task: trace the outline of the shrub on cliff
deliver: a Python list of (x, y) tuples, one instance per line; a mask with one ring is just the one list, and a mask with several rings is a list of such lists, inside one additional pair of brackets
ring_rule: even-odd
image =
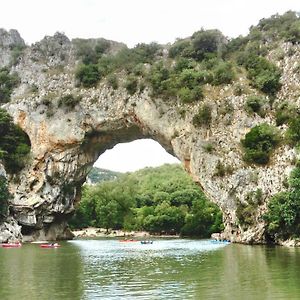
[(244, 160), (249, 163), (254, 163), (262, 165), (269, 163), (270, 156), (274, 149), (279, 144), (280, 138), (279, 134), (276, 128), (266, 123), (264, 123), (254, 127), (246, 134), (245, 138), (241, 142), (243, 146), (244, 150)]
[(295, 107), (287, 102), (285, 102), (281, 104), (276, 108), (275, 116), (276, 120), (276, 125), (279, 126), (283, 124), (287, 124), (288, 123), (297, 116), (297, 111)]
[(76, 105), (80, 103), (81, 99), (81, 97), (79, 96), (75, 96), (71, 94), (69, 94), (61, 97), (58, 102), (58, 107), (66, 107), (70, 109), (74, 109)]
[(10, 74), (10, 72), (7, 68), (3, 68), (1, 69), (0, 70), (0, 104), (3, 103), (9, 102), (10, 101), (10, 97), (13, 90), (19, 83), (19, 79), (17, 75), (18, 74)]
[(0, 221), (6, 217), (8, 212), (8, 200), (10, 196), (7, 185), (7, 181), (5, 177), (4, 176), (0, 176)]
[(246, 100), (246, 110), (249, 112), (256, 113), (262, 117), (265, 117), (266, 112), (265, 111), (263, 108), (264, 103), (265, 105), (266, 100), (265, 98), (260, 96), (254, 95), (250, 95)]
[(14, 124), (10, 115), (4, 110), (0, 108), (0, 158), (2, 159), (6, 169), (10, 173), (16, 173), (24, 167), (30, 151), (30, 141), (26, 133), (19, 127)]
[(87, 87), (88, 88), (96, 85), (100, 79), (101, 78), (100, 73), (98, 69), (97, 65), (90, 64), (86, 65), (82, 64), (83, 65), (79, 65), (75, 73), (75, 77), (83, 87)]
[(252, 85), (260, 90), (265, 93), (270, 95), (274, 95), (281, 87), (280, 79), (281, 73), (277, 66), (270, 62), (264, 57), (252, 54), (245, 59), (244, 65), (248, 72), (248, 78), (252, 81)]
[(210, 55), (216, 55), (218, 51), (224, 42), (225, 39), (222, 33), (218, 30), (199, 30), (201, 31), (195, 32), (192, 36), (192, 40), (193, 52), (192, 56), (197, 60), (202, 60)]
[(124, 86), (129, 94), (132, 95), (135, 93), (136, 93), (138, 86), (138, 82), (137, 78), (132, 75), (130, 76), (128, 76), (124, 85)]
[(210, 126), (212, 120), (211, 111), (211, 107), (207, 104), (203, 104), (199, 109), (198, 113), (193, 117), (193, 122), (194, 126)]
[(289, 126), (286, 132), (286, 138), (289, 143), (293, 145), (299, 145), (300, 139), (300, 116), (296, 115), (298, 116), (292, 117), (289, 119), (288, 126)]
[(279, 193), (272, 198), (268, 204), (268, 212), (263, 216), (267, 224), (266, 230), (267, 234), (273, 241), (279, 238), (283, 239), (287, 239), (293, 237), (300, 237), (300, 197), (299, 193), (300, 187), (300, 168), (296, 167), (291, 173), (289, 181), (289, 187), (288, 191)]

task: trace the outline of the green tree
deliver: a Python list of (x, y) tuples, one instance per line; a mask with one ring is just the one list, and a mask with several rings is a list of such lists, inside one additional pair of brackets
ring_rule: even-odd
[(10, 115), (4, 110), (0, 108), (0, 133), (1, 137), (0, 142), (0, 158), (2, 158), (6, 169), (9, 173), (16, 173), (20, 171), (25, 165), (30, 151), (30, 142), (29, 138), (25, 132), (19, 127), (14, 124)]
[(263, 165), (269, 163), (270, 156), (274, 149), (279, 144), (280, 138), (279, 134), (276, 128), (266, 123), (264, 123), (254, 127), (246, 134), (245, 138), (241, 142), (244, 148), (244, 160), (249, 163), (254, 163)]
[(0, 221), (4, 219), (7, 216), (8, 212), (8, 200), (10, 196), (7, 185), (7, 181), (5, 177), (4, 176), (0, 176)]

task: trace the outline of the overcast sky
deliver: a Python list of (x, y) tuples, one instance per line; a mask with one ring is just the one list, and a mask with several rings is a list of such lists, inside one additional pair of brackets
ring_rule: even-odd
[(207, 29), (212, 28), (218, 28), (226, 35), (232, 37), (242, 34), (246, 34), (249, 27), (255, 24), (262, 18), (277, 13), (282, 13), (288, 10), (300, 11), (300, 0), (295, 0), (2, 0), (1, 4), (0, 17), (0, 27), (7, 29), (16, 28), (28, 44), (38, 41), (46, 35), (52, 35), (57, 31), (65, 32), (70, 38), (79, 37), (102, 37), (126, 43), (129, 47), (141, 42), (149, 42), (156, 41), (160, 43), (172, 42), (179, 37), (186, 37), (203, 27)]
[[(52, 35), (57, 31), (63, 32), (70, 38), (95, 38), (100, 37), (126, 43), (130, 48), (141, 42), (149, 43), (154, 41), (163, 44), (174, 42), (176, 38), (181, 38), (189, 36), (194, 32), (202, 28), (208, 29), (215, 28), (220, 29), (227, 37), (234, 37), (247, 34), (250, 25), (256, 25), (259, 20), (277, 13), (281, 13), (291, 10), (300, 11), (300, 0), (2, 0), (1, 4), (0, 17), (0, 27), (7, 29), (17, 29), (27, 44), (33, 43), (40, 40), (46, 35)], [(117, 145), (114, 150), (108, 151), (97, 161), (97, 166), (118, 171), (132, 171), (145, 166), (154, 166), (167, 162), (173, 162), (157, 143), (149, 141), (137, 141), (127, 145)]]

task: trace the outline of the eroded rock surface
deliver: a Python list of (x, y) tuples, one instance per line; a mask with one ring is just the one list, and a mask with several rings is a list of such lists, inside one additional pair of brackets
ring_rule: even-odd
[[(243, 161), (240, 141), (252, 127), (263, 122), (274, 123), (274, 117), (268, 113), (264, 119), (256, 114), (250, 115), (245, 111), (246, 95), (236, 96), (233, 92), (233, 85), (226, 85), (211, 91), (208, 85), (204, 101), (212, 106), (212, 123), (210, 127), (195, 127), (191, 121), (198, 109), (200, 104), (181, 105), (177, 100), (169, 101), (150, 97), (150, 92), (147, 87), (140, 93), (129, 95), (122, 85), (116, 91), (109, 87), (103, 79), (96, 88), (87, 89), (77, 86), (74, 74), (77, 63), (73, 42), (62, 34), (58, 33), (52, 37), (47, 37), (40, 42), (24, 49), (18, 63), (12, 67), (12, 72), (18, 72), (21, 83), (12, 96), (12, 101), (4, 106), (13, 117), (15, 122), (29, 135), (32, 147), (30, 161), (17, 180), (10, 180), (10, 191), (14, 196), (11, 202), (11, 216), (22, 228), (22, 233), (26, 239), (44, 239), (69, 238), (70, 234), (67, 229), (65, 219), (74, 211), (74, 203), (80, 199), (80, 188), (93, 164), (101, 153), (118, 143), (131, 141), (140, 138), (149, 137), (157, 141), (168, 151), (180, 159), (188, 172), (210, 198), (222, 209), (226, 226), (224, 236), (233, 241), (249, 243), (264, 242), (264, 225), (261, 215), (266, 209), (267, 200), (274, 194), (283, 189), (283, 182), (290, 172), (296, 154), (293, 149), (286, 146), (279, 147), (272, 157), (271, 163), (263, 167), (249, 166)], [(300, 76), (291, 71), (300, 56), (299, 47), (283, 43), (282, 48), (286, 53), (293, 46), (294, 54), (278, 63), (283, 70), (282, 82), (283, 86), (275, 101), (290, 100), (299, 101), (298, 88), (300, 81)], [(246, 195), (258, 189), (262, 191), (263, 204), (258, 207), (253, 225), (245, 229), (239, 225), (236, 215), (237, 203), (246, 201)], [(59, 105), (60, 97), (70, 94), (81, 97), (80, 102), (72, 109)], [(224, 176), (216, 176), (216, 168), (219, 162), (231, 168)], [(8, 65), (10, 59), (5, 51), (0, 53), (0, 66)], [(14, 233), (8, 229), (1, 230), (20, 238), (19, 233)], [(206, 150), (207, 144), (212, 144), (214, 149), (211, 153)], [(225, 104), (234, 108), (229, 112), (223, 109)], [(242, 85), (247, 83), (245, 78), (241, 78), (237, 81)], [(120, 73), (119, 78), (121, 83), (125, 80)]]

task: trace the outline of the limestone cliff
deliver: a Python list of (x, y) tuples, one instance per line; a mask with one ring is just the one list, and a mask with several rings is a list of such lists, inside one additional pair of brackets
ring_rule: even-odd
[[(271, 111), (263, 118), (257, 114), (248, 114), (245, 110), (246, 95), (235, 95), (234, 86), (237, 82), (255, 93), (245, 76), (240, 76), (234, 83), (217, 87), (206, 86), (204, 103), (209, 103), (212, 109), (212, 121), (210, 127), (194, 127), (192, 120), (201, 103), (183, 104), (177, 101), (166, 101), (158, 97), (151, 96), (150, 88), (146, 86), (141, 92), (131, 95), (120, 84), (118, 89), (114, 90), (103, 79), (96, 87), (84, 88), (78, 85), (75, 78), (75, 69), (79, 62), (76, 56), (75, 43), (59, 32), (52, 37), (46, 37), (40, 42), (24, 48), (15, 64), (11, 64), (11, 45), (20, 44), (24, 46), (24, 42), (15, 31), (8, 32), (1, 30), (0, 35), (0, 66), (10, 66), (12, 72), (17, 72), (20, 78), (20, 84), (14, 91), (9, 103), (2, 105), (13, 117), (14, 121), (28, 134), (31, 142), (31, 157), (26, 166), (17, 177), (10, 177), (9, 191), (13, 194), (10, 205), (10, 222), (15, 230), (7, 231), (2, 240), (20, 238), (21, 232), (24, 240), (37, 239), (58, 239), (71, 237), (66, 225), (66, 216), (73, 212), (75, 202), (80, 200), (80, 190), (88, 172), (101, 153), (121, 142), (126, 142), (145, 137), (149, 137), (157, 141), (168, 151), (180, 159), (188, 172), (210, 198), (222, 208), (226, 228), (224, 234), (233, 241), (249, 243), (256, 242), (264, 242), (264, 223), (261, 217), (266, 208), (266, 203), (271, 196), (284, 188), (283, 183), (290, 171), (296, 155), (295, 151), (287, 145), (280, 146), (272, 156), (270, 164), (263, 166), (248, 165), (243, 161), (240, 141), (252, 127), (263, 122), (274, 123), (274, 117)], [(300, 58), (300, 47), (289, 43), (284, 43), (280, 45), (285, 57), (278, 61), (271, 50), (268, 57), (282, 69), (282, 87), (273, 103), (290, 100), (299, 104), (299, 92), (300, 74), (292, 71)], [(261, 188), (263, 201), (258, 207), (251, 226), (245, 228), (239, 224), (236, 214), (238, 200), (246, 203), (247, 194)], [(71, 94), (81, 100), (72, 108), (60, 104), (60, 98)], [(223, 176), (216, 176), (216, 166), (221, 163), (231, 169)], [(110, 42), (113, 50), (121, 48), (121, 44)], [(233, 108), (230, 112), (224, 111), (224, 102)], [(121, 72), (117, 74), (121, 83), (126, 79)], [(207, 144), (213, 145), (214, 151), (206, 151)], [(284, 125), (279, 129), (285, 131)]]

